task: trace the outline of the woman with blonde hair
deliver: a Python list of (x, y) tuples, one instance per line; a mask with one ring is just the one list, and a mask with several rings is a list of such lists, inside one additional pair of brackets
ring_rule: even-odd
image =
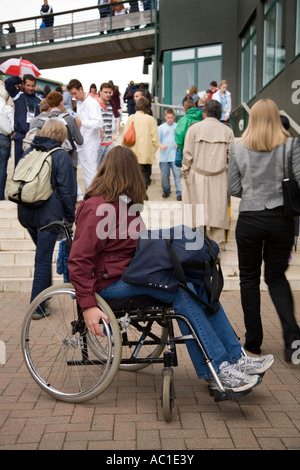
[(264, 277), (282, 326), (285, 346), (285, 360), (289, 362), (295, 349), (294, 341), (300, 339), (300, 331), (295, 319), (292, 293), (285, 275), (294, 238), (294, 217), (285, 214), (282, 189), (282, 182), (284, 178), (283, 157), (287, 155), (293, 144), (292, 159), (293, 173), (300, 189), (300, 150), (299, 139), (292, 139), (281, 123), (278, 108), (272, 100), (264, 99), (254, 104), (250, 113), (248, 126), (239, 142), (232, 144), (228, 173), (229, 191), (231, 195), (241, 198), (236, 229), (236, 236), (239, 263), (241, 296), (246, 332), (245, 349), (259, 355), (263, 337), (260, 307), (260, 280), (262, 263), (264, 260)]

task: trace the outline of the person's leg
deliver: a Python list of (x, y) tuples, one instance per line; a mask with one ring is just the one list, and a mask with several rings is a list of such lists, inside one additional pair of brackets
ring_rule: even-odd
[[(98, 294), (105, 299), (114, 299), (142, 295), (150, 296), (162, 302), (173, 304), (175, 312), (189, 319), (197, 335), (204, 347), (207, 353), (212, 359), (213, 364), (218, 372), (219, 366), (224, 362), (235, 363), (239, 358), (241, 354), (241, 345), (237, 340), (227, 319), (222, 308), (218, 313), (213, 320), (205, 313), (200, 303), (195, 300), (186, 292), (180, 289), (174, 294), (165, 290), (148, 287), (138, 286), (134, 286), (127, 284), (122, 281), (117, 282), (102, 290)], [(186, 344), (197, 374), (199, 378), (210, 378), (211, 374), (207, 366), (203, 364), (203, 358), (197, 345), (194, 340), (187, 340)], [(183, 334), (190, 334), (189, 328), (180, 320), (180, 327)], [(222, 343), (222, 335), (226, 335), (226, 330), (231, 338), (226, 341), (227, 351)], [(211, 325), (211, 319), (213, 322), (213, 329)], [(192, 285), (188, 286), (193, 289)]]
[(163, 195), (167, 196), (169, 195), (171, 190), (170, 181), (170, 163), (168, 162), (161, 162), (159, 163), (161, 175), (161, 184), (163, 192)]
[(7, 170), (8, 160), (10, 156), (11, 142), (9, 137), (2, 134), (0, 134), (0, 200), (4, 200), (5, 198), (5, 189), (7, 177)]
[(179, 199), (181, 199), (181, 172), (180, 168), (175, 165), (175, 162), (171, 162), (171, 166), (173, 174), (175, 185), (176, 192), (178, 200)]
[(260, 348), (263, 337), (263, 331), (260, 310), (260, 282), (262, 258), (263, 241), (263, 237), (256, 221), (255, 218), (240, 214), (237, 222), (236, 231), (236, 238), (238, 250), (238, 254), (240, 278), (241, 301), (244, 314), (244, 319), (246, 331), (245, 337), (246, 341), (245, 347), (250, 351), (260, 354)]
[(23, 154), (23, 150), (22, 147), (24, 135), (16, 132), (14, 136), (14, 147), (15, 159), (14, 166), (16, 167)]
[(264, 248), (265, 276), (265, 281), (269, 288), (269, 292), (281, 322), (284, 340), (286, 348), (289, 348), (295, 339), (300, 339), (300, 331), (295, 319), (293, 298), (289, 283), (286, 278), (285, 272), (288, 267), (288, 259), (292, 248), (294, 237), (294, 219), (291, 217), (270, 217), (269, 230), (269, 234), (265, 241)]
[(36, 296), (40, 294), (43, 290), (51, 286), (52, 282), (52, 273), (51, 275), (53, 253), (57, 237), (57, 234), (49, 231), (41, 232), (39, 229), (32, 227), (27, 228), (27, 229), (32, 239), (36, 246), (35, 262), (34, 269), (34, 276), (30, 301), (32, 302)]
[(87, 190), (90, 185), (96, 174), (98, 169), (97, 164), (97, 160), (98, 150), (99, 146), (98, 143), (92, 143), (90, 144), (78, 149), (78, 155), (79, 161), (81, 165), (85, 180), (85, 190)]

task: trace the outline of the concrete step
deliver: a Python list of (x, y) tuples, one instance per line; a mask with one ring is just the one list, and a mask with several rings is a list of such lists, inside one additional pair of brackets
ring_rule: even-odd
[[(21, 226), (17, 218), (17, 205), (7, 200), (0, 202), (0, 291), (23, 292), (30, 292), (31, 290), (34, 267), (35, 247), (26, 229)], [(176, 225), (184, 224), (184, 217), (182, 203), (177, 200), (174, 182), (171, 174), (171, 195), (166, 199), (162, 198), (162, 191), (160, 181), (160, 170), (157, 162), (152, 168), (152, 182), (147, 191), (149, 198), (145, 203), (142, 215), (148, 229), (167, 228)], [(221, 253), (221, 263), (224, 279), (224, 290), (239, 290), (239, 278), (237, 252), (235, 237), (235, 228), (238, 215), (239, 199), (231, 198), (231, 221), (226, 250)], [(293, 257), (287, 272), (287, 276), (294, 290), (300, 290), (300, 252), (293, 252)], [(56, 262), (59, 242), (57, 242), (54, 252), (52, 270), (53, 282), (62, 282), (62, 277), (56, 274)], [(78, 179), (80, 186), (84, 190), (84, 181), (82, 172), (79, 166), (78, 171)], [(263, 291), (267, 288), (262, 280), (261, 287)], [(8, 171), (8, 178), (12, 171), (11, 162)]]

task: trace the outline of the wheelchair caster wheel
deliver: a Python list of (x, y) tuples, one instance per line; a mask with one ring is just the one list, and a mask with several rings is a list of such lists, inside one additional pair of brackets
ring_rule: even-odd
[(172, 370), (167, 370), (169, 371), (163, 371), (162, 376), (162, 390), (161, 403), (162, 405), (164, 418), (166, 422), (169, 422), (172, 418), (172, 413), (174, 405), (174, 398), (175, 400), (174, 391), (173, 375)]

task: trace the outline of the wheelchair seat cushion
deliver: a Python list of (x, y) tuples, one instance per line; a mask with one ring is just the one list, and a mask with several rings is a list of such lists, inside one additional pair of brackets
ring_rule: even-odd
[(163, 308), (172, 307), (172, 305), (163, 303), (154, 298), (150, 296), (139, 295), (139, 296), (121, 298), (119, 299), (104, 299), (113, 311), (122, 310), (128, 310), (126, 311), (135, 310), (143, 310), (152, 307), (159, 308)]

